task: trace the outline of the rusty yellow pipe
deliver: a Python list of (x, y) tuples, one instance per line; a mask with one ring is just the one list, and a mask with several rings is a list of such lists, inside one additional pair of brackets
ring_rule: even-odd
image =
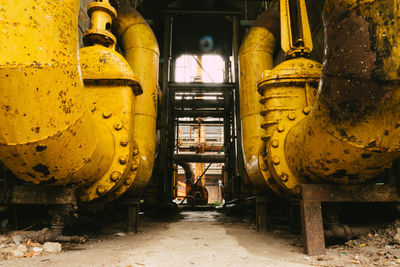
[(350, 0), (326, 0), (324, 13), (325, 43), (324, 67), (322, 75), (317, 103), (309, 117), (291, 130), (286, 143), (286, 153), (292, 169), (297, 175), (312, 179), (323, 179), (338, 183), (361, 183), (378, 176), (385, 168), (389, 168), (394, 160), (400, 156), (400, 53), (400, 33), (399, 0), (362, 1)]
[(130, 188), (133, 193), (139, 194), (144, 188), (151, 177), (154, 161), (155, 154), (156, 136), (157, 99), (158, 95), (157, 89), (159, 64), (159, 50), (157, 41), (150, 27), (141, 15), (129, 5), (123, 4), (118, 10), (118, 16), (116, 26), (116, 32), (126, 59), (135, 74), (137, 74), (141, 82), (143, 90), (143, 94), (136, 97), (135, 102), (134, 131), (134, 138), (137, 144), (140, 157), (140, 163), (138, 167), (138, 173), (133, 182)]
[(0, 19), (1, 32), (0, 45), (0, 126), (0, 160), (21, 179), (35, 183), (70, 184), (86, 184), (92, 182), (105, 173), (111, 162), (114, 152), (112, 135), (102, 126), (95, 123), (85, 102), (78, 58), (77, 21), (79, 1), (75, 0), (51, 1), (30, 0), (26, 1), (16, 1), (0, 0)]
[(277, 5), (271, 7), (256, 20), (242, 42), (239, 53), (240, 75), (240, 109), (242, 128), (242, 145), (246, 172), (251, 182), (260, 189), (269, 186), (277, 192), (278, 190), (273, 182), (271, 183), (270, 176), (268, 170), (259, 154), (262, 150), (263, 143), (261, 139), (263, 130), (260, 127), (262, 119), (261, 113), (260, 97), (257, 91), (257, 85), (264, 70), (272, 69), (274, 54), (277, 45), (276, 36), (279, 36), (279, 11)]

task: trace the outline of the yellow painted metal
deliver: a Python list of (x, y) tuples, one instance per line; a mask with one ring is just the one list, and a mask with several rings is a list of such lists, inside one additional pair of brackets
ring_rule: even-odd
[[(78, 0), (52, 1), (32, 1), (19, 2), (0, 1), (0, 23), (4, 31), (0, 43), (0, 48), (3, 52), (0, 56), (0, 90), (2, 111), (0, 115), (0, 160), (21, 179), (36, 183), (44, 182), (48, 184), (73, 184), (78, 186), (81, 201), (89, 201), (100, 198), (111, 200), (121, 195), (131, 186), (136, 177), (140, 160), (137, 144), (134, 139), (134, 112), (135, 96), (143, 93), (139, 80), (123, 57), (114, 50), (115, 38), (111, 33), (111, 24), (117, 13), (106, 0), (90, 4), (88, 10), (91, 20), (91, 27), (84, 35), (86, 47), (80, 50), (80, 63), (77, 48), (77, 16), (79, 4)], [(85, 91), (83, 88), (81, 70), (85, 84)]]
[(126, 192), (136, 178), (139, 161), (138, 150), (133, 133), (134, 124), (135, 97), (143, 92), (137, 77), (123, 57), (114, 50), (114, 39), (110, 38), (111, 23), (116, 17), (116, 12), (111, 6), (108, 1), (91, 3), (88, 8), (88, 14), (91, 18), (91, 28), (84, 33), (85, 43), (91, 45), (80, 49), (81, 66), (85, 87), (86, 102), (91, 106), (92, 113), (97, 123), (104, 125), (108, 132), (112, 132), (114, 152), (112, 163), (105, 174), (94, 182), (81, 189), (81, 201), (89, 201), (103, 196), (108, 201), (117, 198)]
[(79, 1), (74, 0), (52, 1), (11, 1), (1, 0), (0, 5), (0, 25), (2, 29), (0, 41), (0, 110), (0, 160), (20, 179), (36, 183), (44, 182), (48, 184), (86, 184), (94, 181), (105, 172), (111, 163), (113, 154), (112, 137), (102, 126), (95, 123), (85, 102), (78, 60), (77, 17)]
[[(298, 21), (295, 21), (294, 25), (292, 25), (292, 17), (290, 13), (290, 0), (280, 0), (280, 6), (281, 10), (280, 14), (281, 18), (281, 45), (283, 50), (288, 57), (293, 57), (306, 54), (310, 54), (313, 49), (313, 45), (310, 28), (308, 20), (307, 10), (305, 0), (296, 0), (297, 10), (297, 14)], [(298, 30), (298, 36), (296, 40), (293, 40), (293, 35), (292, 28), (295, 26)]]
[[(390, 168), (393, 160), (400, 156), (400, 131), (399, 127), (400, 101), (400, 45), (400, 32), (399, 1), (395, 0), (389, 1), (331, 1), (326, 1), (325, 10), (325, 19), (328, 26), (332, 21), (345, 27), (348, 20), (353, 26), (355, 21), (365, 26), (366, 38), (365, 49), (360, 58), (353, 56), (354, 62), (359, 62), (359, 67), (353, 69), (349, 62), (344, 66), (356, 74), (346, 77), (345, 81), (341, 83), (341, 73), (335, 73), (333, 68), (322, 78), (337, 77), (338, 85), (333, 94), (327, 82), (322, 82), (317, 105), (309, 118), (292, 130), (288, 137), (287, 153), (293, 164), (293, 169), (300, 175), (308, 176), (313, 179), (323, 179), (338, 183), (361, 183), (377, 177), (385, 168)], [(343, 99), (344, 92), (347, 98), (346, 117), (339, 112), (333, 116), (332, 111), (337, 106), (332, 106), (332, 102), (336, 103), (335, 97)], [(357, 105), (357, 109), (351, 108), (353, 103)], [(345, 10), (348, 17), (342, 15)], [(360, 47), (361, 52), (365, 47)]]
[(115, 9), (110, 5), (109, 0), (102, 0), (93, 2), (88, 5), (88, 16), (91, 17), (91, 28), (85, 31), (83, 37), (85, 45), (88, 46), (92, 45), (95, 43), (114, 49), (115, 48), (116, 40), (115, 36), (111, 33), (111, 29), (112, 23), (117, 17), (117, 13)]
[(122, 5), (118, 10), (118, 16), (116, 26), (116, 31), (126, 59), (135, 74), (137, 74), (143, 89), (143, 94), (135, 98), (135, 109), (133, 134), (138, 146), (138, 152), (140, 155), (140, 163), (137, 176), (132, 183), (130, 190), (139, 195), (148, 182), (151, 176), (154, 162), (156, 139), (156, 121), (157, 111), (159, 58), (159, 50), (157, 41), (150, 27), (141, 15), (129, 5)]
[(105, 126), (107, 132), (111, 132), (113, 136), (113, 143), (114, 151), (112, 163), (105, 174), (97, 179), (96, 181), (81, 189), (82, 194), (81, 201), (87, 201), (107, 195), (105, 199), (110, 200), (118, 197), (125, 192), (127, 188), (132, 182), (137, 172), (137, 167), (139, 160), (138, 156), (134, 154), (134, 150), (137, 149), (133, 136), (133, 124), (134, 104), (135, 94), (140, 93), (140, 90), (135, 92), (134, 88), (140, 88), (139, 84), (128, 64), (123, 57), (113, 50), (99, 45), (85, 47), (80, 50), (81, 65), (83, 77), (85, 85), (85, 94), (87, 103), (91, 106), (92, 113), (97, 123)]
[[(400, 75), (398, 71), (400, 66), (400, 53), (398, 46), (400, 39), (398, 28), (400, 24), (399, 9), (399, 1), (342, 1), (326, 0), (324, 20), (328, 28), (325, 53), (325, 64), (317, 97), (317, 88), (322, 66), (317, 62), (304, 58), (297, 58), (285, 61), (272, 70), (266, 70), (258, 87), (262, 97), (265, 135), (263, 139), (265, 143), (265, 161), (269, 171), (280, 188), (295, 195), (301, 193), (301, 183), (325, 180), (342, 184), (355, 183), (363, 183), (370, 179), (375, 178), (386, 168), (390, 167), (394, 159), (400, 157), (400, 135), (398, 114), (400, 114)], [(356, 44), (349, 49), (358, 49), (362, 52), (350, 51), (352, 63), (337, 47), (340, 40), (330, 36), (336, 32), (342, 38), (348, 34), (358, 34), (355, 39), (360, 40), (360, 45)], [(354, 40), (350, 40), (350, 45), (354, 45)]]
[(262, 121), (260, 100), (260, 96), (257, 91), (257, 84), (264, 70), (273, 68), (273, 56), (276, 43), (274, 35), (267, 28), (258, 26), (259, 27), (252, 27), (244, 39), (240, 48), (239, 54), (240, 74), (240, 109), (242, 129), (242, 145), (244, 158), (245, 168), (251, 182), (259, 188), (264, 188), (268, 185), (273, 188), (275, 183), (271, 182), (269, 173), (263, 161), (259, 161), (259, 156), (262, 146), (262, 130), (260, 127)]
[(315, 102), (318, 84), (322, 68), (322, 65), (312, 60), (304, 58), (298, 58), (285, 61), (272, 70), (268, 70), (263, 73), (263, 78), (259, 84), (258, 89), (262, 97), (260, 102), (265, 106), (261, 113), (264, 117), (264, 121), (261, 125), (265, 132), (262, 138), (265, 143), (265, 149), (263, 159), (272, 177), (281, 190), (281, 194), (298, 194), (302, 191), (300, 185), (305, 181), (303, 176), (293, 173), (287, 160), (286, 150), (285, 150), (288, 132), (309, 114)]

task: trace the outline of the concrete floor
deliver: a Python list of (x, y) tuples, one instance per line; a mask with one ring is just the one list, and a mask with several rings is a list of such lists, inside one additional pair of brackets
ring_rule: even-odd
[(0, 261), (0, 266), (120, 266), (124, 267), (133, 266), (275, 266), (307, 266), (308, 259), (302, 252), (303, 248), (292, 245), (294, 237), (289, 235), (284, 236), (272, 233), (258, 234), (250, 223), (229, 220), (221, 220), (221, 215), (215, 211), (200, 212), (187, 211), (182, 213), (181, 219), (173, 222), (156, 222), (146, 221), (141, 223), (139, 234), (130, 234), (120, 237), (113, 235), (108, 235), (93, 239), (83, 245), (80, 250), (69, 250), (56, 254), (41, 255), (27, 259), (19, 259), (4, 261)]

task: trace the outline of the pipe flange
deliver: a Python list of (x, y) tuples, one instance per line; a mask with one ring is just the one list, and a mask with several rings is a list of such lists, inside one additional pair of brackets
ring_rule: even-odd
[(111, 201), (118, 198), (119, 197), (127, 191), (128, 191), (131, 186), (135, 180), (136, 179), (139, 168), (141, 161), (140, 152), (139, 154), (138, 147), (135, 141), (132, 141), (132, 148), (131, 155), (132, 155), (130, 163), (129, 171), (126, 176), (125, 181), (124, 183), (119, 186), (118, 187), (115, 191), (110, 194), (107, 195), (106, 198), (107, 201)]
[(100, 43), (106, 46), (106, 47), (110, 47), (116, 43), (116, 39), (114, 35), (110, 32), (108, 30), (102, 29), (93, 28), (86, 30), (83, 35), (83, 39), (85, 46), (89, 46), (93, 44), (94, 43)]
[(272, 132), (270, 137), (263, 138), (266, 142), (265, 155), (263, 158), (264, 163), (268, 166), (268, 169), (278, 188), (281, 194), (286, 194), (288, 193), (296, 195), (301, 194), (301, 184), (304, 183), (304, 178), (295, 175), (290, 168), (286, 158), (285, 145), (286, 139), (290, 129), (303, 120), (306, 116), (301, 109), (300, 110), (292, 111), (285, 112), (286, 116), (282, 116), (282, 119)]
[[(114, 116), (113, 119), (104, 120), (104, 124), (106, 124), (107, 128), (111, 131), (114, 137), (114, 141), (115, 153), (110, 167), (106, 173), (98, 180), (84, 189), (83, 194), (80, 198), (81, 201), (91, 201), (91, 200), (103, 197), (107, 194), (115, 190), (124, 183), (127, 178), (127, 174), (130, 170), (130, 168), (132, 157), (130, 157), (130, 151), (132, 146), (132, 142), (130, 142), (125, 146), (120, 145), (121, 141), (126, 139), (129, 134), (128, 130), (124, 127), (119, 130), (114, 130), (114, 125), (118, 123), (122, 124), (116, 116)], [(126, 159), (126, 161), (121, 163), (121, 159)]]
[(89, 4), (87, 10), (87, 14), (90, 18), (91, 17), (94, 11), (98, 11), (99, 10), (104, 11), (110, 15), (113, 21), (114, 20), (117, 18), (117, 11), (113, 8), (109, 2), (93, 2)]

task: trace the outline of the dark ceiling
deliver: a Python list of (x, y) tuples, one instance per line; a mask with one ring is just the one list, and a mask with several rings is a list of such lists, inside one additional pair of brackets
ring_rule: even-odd
[[(255, 0), (141, 0), (136, 0), (137, 9), (146, 19), (150, 19), (153, 23), (152, 26), (159, 43), (162, 53), (163, 43), (164, 20), (166, 12), (174, 15), (173, 24), (173, 34), (172, 53), (174, 57), (184, 53), (198, 54), (203, 52), (201, 48), (201, 40), (205, 38), (211, 37), (213, 44), (213, 49), (209, 50), (208, 53), (215, 53), (226, 56), (231, 55), (232, 43), (232, 18), (224, 15), (206, 14), (208, 12), (221, 12), (234, 13), (238, 15), (239, 20), (254, 20), (258, 15), (262, 8), (261, 7), (265, 1)], [(196, 11), (205, 12), (202, 14), (180, 14), (179, 11)], [(245, 29), (241, 27), (239, 35), (243, 36)], [(135, 0), (131, 1), (135, 4)]]

